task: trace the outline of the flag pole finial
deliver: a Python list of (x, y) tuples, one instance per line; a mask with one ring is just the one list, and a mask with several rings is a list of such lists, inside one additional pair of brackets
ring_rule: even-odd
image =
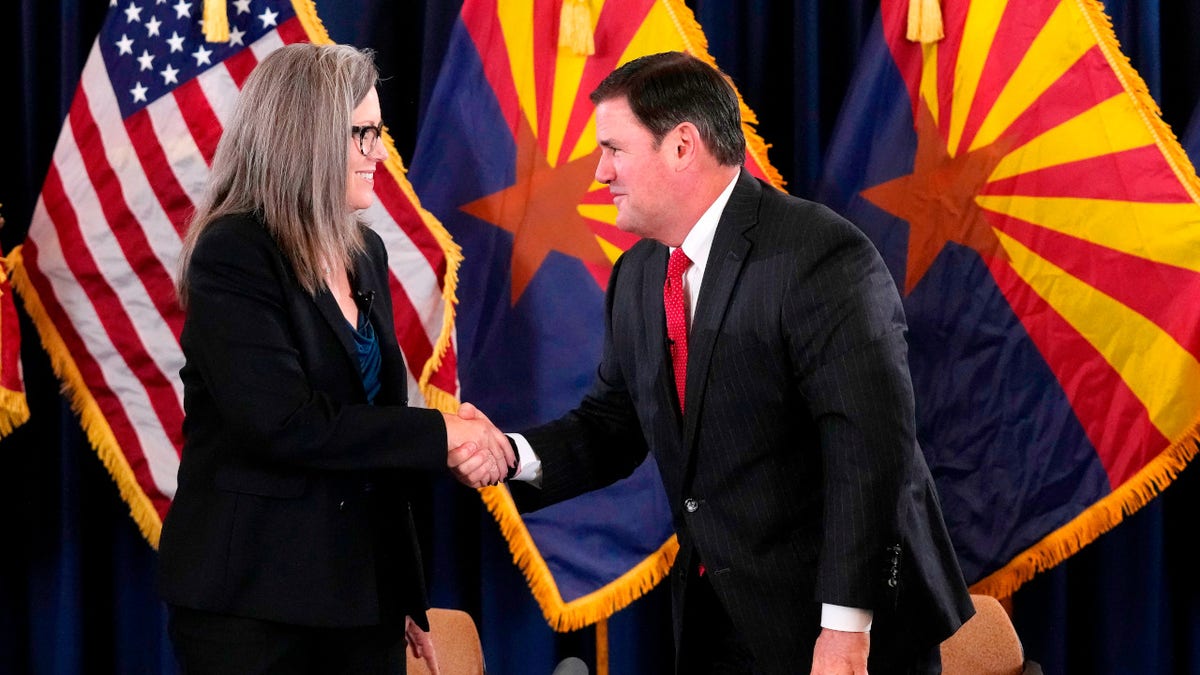
[(226, 4), (225, 0), (204, 0), (203, 9), (203, 31), (207, 42), (227, 42), (229, 38), (229, 27)]
[(559, 38), (558, 43), (560, 47), (564, 47), (572, 51), (576, 56), (589, 56), (595, 53), (594, 37), (592, 25), (592, 16), (588, 0), (563, 0), (560, 12)]
[(938, 0), (909, 0), (909, 6), (907, 32), (906, 36), (908, 40), (925, 44), (936, 42), (942, 39), (944, 35), (942, 15)]

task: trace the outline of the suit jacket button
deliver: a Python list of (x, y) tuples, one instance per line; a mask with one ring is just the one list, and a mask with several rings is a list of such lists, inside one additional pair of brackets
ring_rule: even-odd
[(699, 506), (698, 501), (694, 498), (688, 497), (684, 502), (684, 506), (685, 510), (689, 513), (693, 513), (697, 511)]

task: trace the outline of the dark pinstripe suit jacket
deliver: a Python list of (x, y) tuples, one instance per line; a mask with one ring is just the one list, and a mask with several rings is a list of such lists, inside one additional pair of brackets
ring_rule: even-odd
[(894, 281), (873, 246), (854, 226), (822, 206), (786, 195), (743, 172), (718, 224), (689, 337), (686, 414), (679, 416), (666, 345), (662, 289), (667, 259), (667, 247), (645, 239), (616, 262), (608, 289), (606, 340), (595, 386), (579, 407), (560, 419), (524, 433), (543, 462), (542, 489), (511, 485), (519, 506), (529, 511), (608, 484), (631, 473), (650, 450), (658, 461), (682, 550), (672, 579), (677, 641), (686, 571), (698, 555), (708, 569), (714, 589), (753, 650), (757, 668), (765, 673), (807, 673), (823, 603), (874, 609), (871, 664), (903, 663), (911, 652), (929, 651), (974, 612), (944, 525), (931, 477), (915, 438), (913, 396), (906, 358), (905, 319)]

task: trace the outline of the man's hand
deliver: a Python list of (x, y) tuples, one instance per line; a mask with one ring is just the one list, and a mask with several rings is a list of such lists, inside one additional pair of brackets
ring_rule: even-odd
[(506, 436), (495, 427), (485, 415), (471, 404), (465, 403), (460, 406), (458, 415), (443, 414), (447, 431), (448, 450), (447, 465), (461, 482), (473, 487), (498, 484), (508, 473), (508, 468), (515, 465), (516, 461), (511, 444)]
[(497, 462), (489, 451), (481, 448), (475, 442), (467, 442), (448, 451), (447, 465), (457, 480), (469, 487), (478, 488), (496, 484), (503, 475)]
[(406, 616), (405, 629), (405, 636), (408, 647), (412, 650), (413, 655), (425, 661), (431, 675), (441, 675), (431, 635), (420, 628), (410, 617)]
[(490, 433), (494, 443), (503, 454), (503, 461), (505, 469), (515, 466), (517, 459), (512, 449), (512, 445), (502, 431), (498, 429), (482, 411), (469, 402), (465, 402), (460, 405), (458, 413), (459, 417), (464, 420), (480, 420), (490, 428)]
[(846, 632), (824, 628), (819, 635), (814, 648), (811, 675), (867, 675), (867, 661), (870, 645), (870, 632)]

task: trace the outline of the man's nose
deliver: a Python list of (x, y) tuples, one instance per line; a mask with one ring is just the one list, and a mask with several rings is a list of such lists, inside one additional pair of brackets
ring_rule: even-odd
[(611, 162), (606, 157), (602, 155), (597, 165), (594, 176), (596, 181), (606, 185), (612, 182), (614, 178), (614, 173), (612, 170)]

